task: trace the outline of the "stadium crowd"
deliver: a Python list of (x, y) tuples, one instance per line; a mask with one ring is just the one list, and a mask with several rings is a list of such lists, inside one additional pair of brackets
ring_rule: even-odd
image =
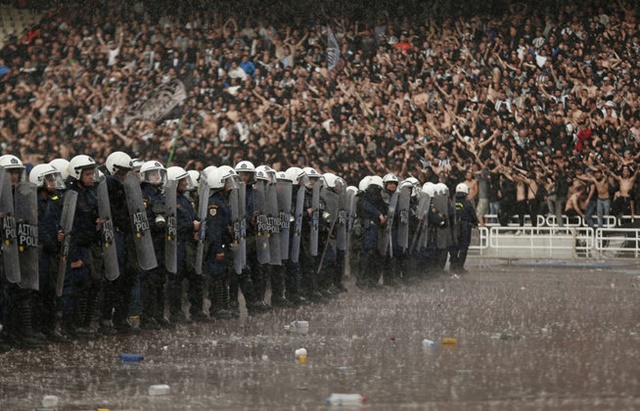
[[(627, 1), (538, 1), (536, 7), (497, 0), (485, 2), (407, 1), (279, 2), (277, 6), (257, 1), (218, 2), (118, 1), (63, 2), (48, 12), (40, 24), (9, 40), (0, 52), (0, 142), (3, 154), (15, 154), (28, 165), (86, 153), (102, 164), (110, 153), (119, 149), (140, 158), (170, 161), (189, 170), (248, 160), (283, 170), (292, 166), (311, 166), (323, 172), (333, 172), (355, 185), (363, 176), (393, 174), (450, 185), (467, 182), (479, 215), (498, 214), (503, 222), (512, 215), (562, 214), (607, 215), (612, 204), (615, 214), (633, 214), (638, 210), (637, 167), (640, 122), (638, 97), (640, 37), (637, 7)], [(125, 109), (161, 83), (180, 78), (189, 92), (180, 120), (136, 121), (124, 127)], [(328, 26), (339, 43), (341, 63), (330, 71), (327, 60)]]

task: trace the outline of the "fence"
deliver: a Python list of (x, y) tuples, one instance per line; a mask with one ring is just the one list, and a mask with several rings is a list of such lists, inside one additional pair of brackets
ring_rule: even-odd
[[(621, 258), (638, 258), (640, 254), (640, 228), (632, 216), (623, 216), (618, 219), (614, 216), (605, 216), (602, 229), (589, 227), (581, 217), (569, 218), (563, 215), (563, 226), (557, 226), (554, 216), (538, 216), (537, 227), (532, 226), (530, 220), (526, 220), (524, 228), (512, 220), (506, 227), (498, 225), (494, 215), (485, 215), (487, 224), (474, 230), (470, 250), (470, 255), (511, 259), (531, 258), (536, 259), (598, 259)], [(594, 215), (594, 222), (598, 220)]]

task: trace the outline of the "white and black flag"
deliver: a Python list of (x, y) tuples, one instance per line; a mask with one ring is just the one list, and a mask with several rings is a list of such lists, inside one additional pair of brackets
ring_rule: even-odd
[(154, 121), (159, 121), (169, 117), (169, 115), (175, 112), (175, 117), (180, 117), (181, 108), (187, 96), (185, 85), (181, 80), (174, 79), (166, 83), (162, 84), (129, 106), (125, 112), (124, 125), (126, 128), (133, 120)]
[(341, 55), (340, 46), (336, 39), (332, 30), (328, 25), (327, 30), (328, 35), (327, 50), (327, 64), (329, 72), (333, 72), (333, 71), (339, 64)]

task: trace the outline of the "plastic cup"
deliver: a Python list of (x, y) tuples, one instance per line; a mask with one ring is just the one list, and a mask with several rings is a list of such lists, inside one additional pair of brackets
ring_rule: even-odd
[(307, 350), (304, 348), (300, 348), (295, 351), (295, 355), (297, 360), (299, 364), (303, 365), (306, 364), (307, 360)]

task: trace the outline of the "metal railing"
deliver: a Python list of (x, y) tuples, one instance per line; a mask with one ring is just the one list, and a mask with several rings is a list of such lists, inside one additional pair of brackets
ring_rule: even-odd
[[(543, 223), (534, 228), (530, 223), (521, 228), (516, 218), (515, 224), (512, 220), (507, 226), (499, 226), (491, 220), (495, 215), (486, 215), (484, 220), (489, 223), (474, 230), (472, 234), (472, 243), (469, 253), (481, 256), (490, 256), (514, 259), (518, 258), (563, 259), (597, 258), (601, 259), (616, 258), (640, 258), (640, 228), (619, 227), (621, 223), (629, 224), (635, 222), (635, 218), (631, 216), (605, 216), (603, 228), (595, 228), (587, 226), (586, 222), (580, 217), (568, 219), (563, 215), (564, 226), (556, 226), (555, 216), (539, 216), (537, 223)], [(598, 216), (593, 216), (595, 223)]]
[(626, 257), (637, 258), (640, 256), (640, 230), (631, 228), (604, 228), (595, 230), (595, 243), (594, 248), (602, 258), (622, 258)]

